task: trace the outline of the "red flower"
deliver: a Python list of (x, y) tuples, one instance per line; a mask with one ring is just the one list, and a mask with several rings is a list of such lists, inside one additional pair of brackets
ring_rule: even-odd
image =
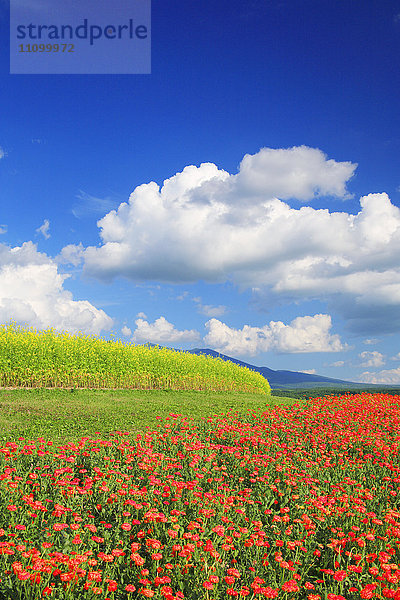
[(211, 531), (218, 534), (218, 535), (223, 536), (224, 534), (225, 529), (224, 526), (220, 525), (219, 526), (215, 526)]
[(353, 565), (349, 565), (348, 568), (349, 571), (357, 573), (361, 573), (363, 569), (362, 570), (362, 566)]
[(79, 534), (78, 534), (74, 536), (71, 541), (72, 541), (73, 544), (80, 544), (82, 543), (82, 539), (80, 538)]
[(43, 589), (42, 596), (51, 595), (53, 590), (49, 587), (47, 586)]
[(300, 589), (294, 579), (293, 579), (286, 582), (282, 585), (282, 589), (283, 591), (296, 592)]
[(235, 568), (229, 568), (227, 571), (228, 575), (233, 576), (239, 578), (241, 577), (240, 572)]
[(131, 556), (132, 561), (138, 566), (142, 566), (145, 562), (145, 559), (138, 554), (136, 553), (132, 553)]
[(53, 530), (56, 531), (61, 531), (64, 529), (68, 528), (70, 526), (66, 523), (54, 523), (53, 526)]
[(374, 591), (376, 589), (377, 585), (378, 584), (368, 584), (360, 591), (360, 595), (362, 599), (368, 599), (372, 598), (376, 595)]
[(152, 560), (161, 560), (163, 557), (164, 556), (160, 553), (155, 553), (151, 555)]
[(278, 596), (279, 592), (279, 590), (278, 589), (274, 589), (270, 587), (262, 587), (261, 589), (260, 587), (260, 592), (264, 597), (269, 598), (275, 598)]

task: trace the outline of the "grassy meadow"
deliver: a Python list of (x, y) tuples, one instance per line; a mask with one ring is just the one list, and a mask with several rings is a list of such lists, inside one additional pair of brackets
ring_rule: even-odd
[(123, 430), (137, 433), (157, 426), (159, 421), (158, 417), (166, 418), (170, 413), (189, 416), (199, 423), (206, 418), (235, 411), (244, 421), (254, 411), (265, 410), (265, 407), (293, 403), (292, 399), (240, 392), (216, 392), (157, 390), (130, 390), (46, 389), (34, 388), (32, 389), (0, 389), (0, 441), (14, 440), (21, 436), (27, 439), (34, 439), (45, 434), (56, 443), (76, 442), (83, 436), (106, 436), (110, 433)]
[[(400, 599), (400, 418), (399, 395), (360, 393), (298, 399), (271, 395), (268, 385), (246, 370), (239, 374), (228, 363), (208, 358), (206, 362), (192, 363), (192, 355), (146, 354), (139, 348), (80, 337), (40, 334), (13, 326), (0, 334), (0, 355), (3, 386), (0, 390), (0, 600), (78, 599), (127, 600), (225, 600), (229, 598), (319, 600)], [(113, 381), (120, 386), (106, 390)]]

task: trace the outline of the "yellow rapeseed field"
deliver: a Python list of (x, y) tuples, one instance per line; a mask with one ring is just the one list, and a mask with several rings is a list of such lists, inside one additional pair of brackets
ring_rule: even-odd
[(169, 349), (124, 343), (120, 340), (110, 341), (81, 333), (74, 335), (64, 332), (57, 332), (53, 328), (39, 331), (29, 327), (19, 326), (14, 322), (0, 326), (0, 387), (51, 387), (106, 388), (241, 391), (270, 394), (269, 382), (260, 374), (230, 362), (204, 355), (200, 356)]

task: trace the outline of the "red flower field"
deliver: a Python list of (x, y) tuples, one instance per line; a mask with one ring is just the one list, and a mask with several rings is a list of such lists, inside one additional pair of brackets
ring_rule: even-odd
[(261, 413), (250, 413), (240, 421), (236, 413), (205, 419), (201, 426), (180, 415), (172, 415), (155, 430), (133, 436), (123, 432), (106, 440), (83, 438), (80, 443), (56, 447), (47, 439), (9, 441), (0, 450), (0, 596), (1, 600), (96, 598), (115, 600), (140, 598), (218, 600), (234, 597), (251, 599), (340, 600), (400, 597), (400, 504), (398, 491), (400, 479), (400, 408), (397, 396), (363, 394), (338, 397), (330, 396)]

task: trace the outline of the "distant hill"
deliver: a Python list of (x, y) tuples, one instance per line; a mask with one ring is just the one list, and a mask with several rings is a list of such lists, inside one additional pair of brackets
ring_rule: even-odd
[[(272, 389), (287, 388), (306, 388), (321, 387), (348, 388), (360, 389), (365, 388), (365, 383), (358, 383), (311, 374), (293, 371), (283, 370), (273, 370), (267, 367), (258, 367), (231, 357), (219, 353), (210, 349), (203, 349), (196, 348), (186, 351), (193, 354), (203, 354), (221, 358), (226, 361), (230, 361), (237, 364), (258, 372), (264, 376), (268, 381)], [(369, 383), (368, 387), (373, 387)]]

